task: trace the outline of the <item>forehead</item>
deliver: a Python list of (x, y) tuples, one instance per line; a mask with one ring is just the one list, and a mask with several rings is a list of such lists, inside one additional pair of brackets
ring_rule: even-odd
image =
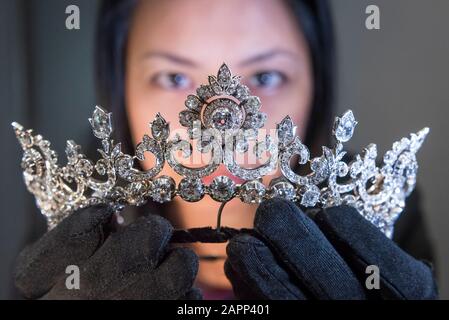
[(186, 0), (152, 1), (146, 0), (140, 2), (137, 6), (130, 31), (129, 54), (134, 55), (142, 55), (151, 50), (159, 50), (177, 53), (200, 64), (210, 62), (213, 67), (225, 60), (232, 65), (258, 52), (268, 51), (274, 48), (296, 52), (304, 50), (305, 45), (298, 25), (283, 0), (231, 0), (221, 1), (199, 0)]

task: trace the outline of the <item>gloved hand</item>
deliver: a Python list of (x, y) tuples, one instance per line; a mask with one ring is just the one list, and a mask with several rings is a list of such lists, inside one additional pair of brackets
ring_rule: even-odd
[[(34, 244), (24, 249), (19, 256), (15, 273), (16, 286), (26, 298), (61, 299), (181, 299), (200, 298), (201, 295), (197, 289), (191, 289), (198, 269), (198, 258), (190, 249), (179, 248), (170, 250), (167, 246), (172, 233), (172, 228), (168, 221), (160, 216), (150, 215), (141, 218), (113, 234), (108, 231), (112, 215), (111, 208), (104, 206), (96, 206), (74, 212)], [(80, 271), (80, 288), (69, 290), (66, 286), (66, 278), (70, 275), (65, 273), (68, 265), (77, 265)]]
[[(258, 208), (255, 219), (255, 235), (241, 234), (232, 238), (227, 247), (228, 258), (225, 263), (225, 272), (232, 283), (236, 297), (250, 299), (430, 299), (437, 298), (437, 291), (431, 269), (425, 264), (416, 260), (402, 250), (362, 216), (353, 207), (343, 206), (320, 210), (313, 216), (313, 220), (304, 214), (294, 203), (279, 199), (273, 199), (262, 203)], [(372, 273), (365, 273), (368, 265), (377, 265), (379, 272), (380, 288), (368, 290), (366, 280)]]

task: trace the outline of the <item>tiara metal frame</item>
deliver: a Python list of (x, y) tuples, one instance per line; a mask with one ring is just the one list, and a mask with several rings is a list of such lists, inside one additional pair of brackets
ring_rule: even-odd
[[(97, 106), (89, 120), (95, 137), (101, 140), (100, 159), (94, 162), (81, 153), (81, 147), (71, 140), (67, 141), (66, 153), (67, 164), (59, 167), (56, 153), (51, 149), (49, 141), (16, 123), (12, 124), (23, 151), (22, 164), (24, 180), (29, 191), (35, 196), (37, 205), (48, 220), (48, 224), (51, 229), (72, 212), (91, 205), (103, 203), (111, 204), (119, 212), (125, 205), (143, 205), (148, 199), (162, 203), (171, 201), (176, 197), (192, 202), (199, 201), (206, 195), (221, 203), (218, 215), (217, 230), (221, 229), (220, 220), (224, 204), (236, 197), (247, 203), (257, 203), (273, 197), (281, 197), (295, 202), (304, 207), (327, 207), (345, 204), (355, 207), (364, 217), (391, 237), (394, 223), (405, 206), (405, 199), (415, 187), (418, 164), (415, 157), (430, 129), (425, 128), (393, 144), (392, 149), (385, 153), (382, 167), (376, 167), (377, 148), (375, 144), (368, 145), (361, 155), (356, 155), (351, 162), (345, 162), (343, 144), (351, 139), (357, 123), (351, 110), (335, 119), (332, 135), (335, 143), (331, 148), (323, 146), (321, 155), (312, 159), (309, 150), (295, 133), (296, 127), (290, 117), (286, 116), (276, 127), (276, 136), (265, 135), (261, 142), (257, 139), (258, 133), (264, 126), (267, 116), (260, 111), (261, 103), (259, 98), (251, 95), (249, 89), (223, 63), (216, 76), (209, 76), (207, 85), (201, 85), (194, 95), (189, 95), (185, 102), (186, 109), (179, 113), (179, 123), (188, 129), (189, 139), (183, 139), (177, 134), (170, 140), (170, 126), (159, 112), (151, 123), (151, 135), (144, 135), (141, 142), (137, 144), (134, 157), (122, 152), (121, 143), (113, 142), (111, 114)], [(250, 141), (256, 141), (252, 151), (260, 161), (264, 156), (269, 159), (255, 168), (246, 168), (237, 163), (235, 155), (249, 152)], [(191, 157), (195, 148), (197, 152), (210, 154), (210, 162), (200, 167), (188, 167), (179, 160), (179, 152), (186, 158)], [(238, 185), (227, 176), (217, 176), (209, 186), (203, 183), (202, 178), (211, 174), (222, 164), (233, 175), (246, 181)], [(151, 153), (155, 159), (155, 166), (143, 171), (135, 168), (135, 162), (145, 160), (145, 153)], [(183, 178), (178, 185), (170, 176), (158, 176), (166, 163)], [(296, 156), (298, 165), (310, 165), (310, 174), (300, 175), (293, 170), (291, 163)], [(279, 167), (282, 175), (265, 186), (260, 179)]]

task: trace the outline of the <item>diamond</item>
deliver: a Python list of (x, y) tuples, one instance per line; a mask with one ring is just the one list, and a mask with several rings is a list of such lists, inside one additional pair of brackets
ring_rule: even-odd
[(255, 96), (251, 96), (247, 98), (247, 100), (242, 103), (243, 108), (244, 108), (247, 113), (255, 113), (259, 111), (261, 106), (261, 102), (259, 97)]
[(179, 113), (179, 122), (182, 126), (186, 127), (190, 127), (193, 126), (194, 121), (195, 121), (199, 120), (200, 116), (198, 113), (190, 111), (191, 110), (184, 110)]
[(240, 191), (240, 197), (242, 201), (249, 204), (254, 203), (261, 203), (264, 198), (266, 192), (266, 188), (265, 187), (261, 182), (257, 180), (252, 180), (254, 181), (249, 181), (242, 185)]
[(246, 99), (249, 95), (249, 90), (247, 86), (243, 85), (238, 85), (236, 88), (234, 95), (238, 100), (242, 101)]
[(326, 190), (321, 193), (319, 200), (324, 207), (328, 207), (332, 205), (333, 194), (332, 191), (328, 190)]
[(231, 111), (227, 108), (218, 108), (213, 112), (212, 117), (212, 121), (213, 127), (218, 129), (220, 130), (224, 130), (232, 128), (233, 124), (233, 117)]
[(197, 120), (198, 121), (194, 121), (191, 127), (189, 127), (188, 132), (189, 137), (192, 139), (197, 139), (201, 137), (202, 130), (202, 126), (201, 121)]
[(161, 113), (157, 113), (155, 118), (151, 124), (151, 130), (153, 137), (154, 138), (159, 141), (165, 140), (168, 138), (169, 134), (169, 126), (165, 119), (159, 114)]
[(28, 147), (32, 146), (33, 142), (33, 140), (32, 135), (28, 132), (22, 132), (24, 133), (20, 135), (19, 138), (20, 143), (26, 147)]
[(223, 86), (218, 83), (216, 77), (212, 76), (209, 76), (208, 79), (210, 86), (214, 94), (215, 95), (219, 95), (224, 94), (223, 90)]
[(235, 77), (235, 75), (227, 86), (226, 89), (226, 93), (229, 95), (233, 95), (235, 93), (236, 89), (238, 86), (240, 82), (240, 77)]
[(296, 191), (293, 185), (285, 181), (281, 181), (273, 184), (270, 189), (271, 193), (271, 197), (281, 197), (288, 200), (292, 200), (294, 199), (296, 195)]
[(300, 204), (306, 207), (313, 207), (318, 201), (320, 197), (320, 189), (315, 185), (306, 185), (304, 188), (304, 192), (302, 196)]
[(360, 157), (361, 156), (357, 155), (356, 159), (350, 163), (349, 167), (351, 168), (349, 169), (351, 178), (355, 179), (360, 172), (362, 171), (363, 167), (363, 162)]
[(115, 162), (115, 167), (117, 171), (118, 175), (124, 178), (127, 178), (133, 165), (133, 159), (131, 156), (127, 155), (122, 155), (124, 156), (119, 156)]
[(213, 128), (217, 129), (221, 131), (230, 130), (234, 130), (239, 129), (243, 120), (243, 113), (238, 105), (233, 101), (227, 98), (220, 98), (215, 100), (214, 100), (206, 106), (203, 115), (204, 123), (207, 128)]
[(225, 86), (229, 84), (231, 80), (231, 73), (227, 65), (223, 63), (219, 69), (217, 76), (217, 80), (220, 85)]
[(132, 184), (128, 185), (125, 192), (127, 193), (126, 199), (128, 203), (133, 205), (140, 206), (146, 203), (145, 195), (147, 192), (147, 187), (145, 184), (141, 183), (130, 183)]
[(238, 153), (245, 153), (247, 152), (249, 148), (249, 144), (246, 138), (243, 136), (244, 137), (239, 137), (236, 142), (235, 149)]
[(311, 160), (311, 168), (312, 170), (319, 179), (324, 179), (329, 176), (330, 172), (328, 161), (322, 156), (323, 157), (318, 157)]
[(248, 113), (246, 116), (243, 126), (246, 129), (258, 129), (264, 126), (267, 116), (265, 113), (255, 112), (257, 113)]
[(357, 123), (351, 110), (349, 110), (340, 118), (337, 117), (335, 124), (334, 133), (337, 140), (342, 142), (346, 142), (350, 140), (353, 134), (354, 130), (355, 127)]
[(107, 163), (106, 159), (101, 159), (97, 161), (95, 165), (95, 169), (99, 175), (105, 175), (107, 171)]
[(202, 105), (202, 103), (197, 96), (193, 95), (189, 95), (186, 100), (185, 103), (185, 105), (189, 110), (197, 112), (200, 112)]
[(12, 122), (12, 126), (15, 132), (16, 136), (16, 137), (21, 145), (25, 148), (30, 148), (33, 144), (33, 137), (31, 134), (32, 130), (25, 131), (23, 127), (23, 126), (16, 122)]
[(77, 161), (79, 152), (81, 147), (74, 142), (75, 141), (69, 140), (67, 143), (65, 151), (67, 156), (68, 162), (71, 164), (75, 163)]
[(277, 151), (275, 147), (276, 147), (273, 141), (272, 137), (267, 135), (265, 138), (265, 141), (261, 141), (257, 143), (254, 147), (254, 153), (258, 159), (261, 159), (264, 154), (268, 151), (272, 154), (276, 152)]
[(209, 187), (210, 196), (216, 201), (223, 202), (225, 202), (229, 200), (234, 196), (235, 190), (235, 184), (229, 177), (225, 176), (219, 176), (215, 178), (214, 179)]
[(107, 113), (105, 110), (98, 106), (96, 106), (96, 107), (91, 118), (88, 119), (90, 123), (93, 130), (94, 135), (98, 138), (101, 139), (108, 139), (112, 131), (111, 117), (111, 113)]
[(353, 195), (345, 195), (342, 200), (343, 204), (349, 205), (353, 205), (356, 201), (356, 197)]
[(197, 94), (199, 98), (200, 98), (204, 101), (206, 101), (215, 95), (214, 91), (212, 90), (210, 86), (202, 85), (197, 89)]
[(410, 149), (411, 152), (416, 153), (420, 148), (426, 137), (429, 133), (430, 129), (426, 127), (425, 127), (415, 134), (411, 134), (411, 138)]
[(119, 144), (116, 144), (113, 148), (111, 152), (111, 157), (114, 158), (118, 157), (121, 153), (121, 143), (117, 143)]
[(286, 146), (292, 142), (295, 136), (296, 128), (297, 127), (293, 125), (293, 122), (290, 116), (286, 116), (278, 125), (277, 123), (277, 132), (279, 141), (282, 145)]
[(126, 187), (126, 191), (131, 195), (138, 197), (140, 197), (144, 195), (145, 194), (147, 190), (147, 186), (145, 183), (141, 182), (132, 182)]
[(94, 166), (93, 165), (90, 161), (91, 160), (84, 159), (82, 159), (76, 163), (76, 169), (78, 173), (86, 176), (90, 176), (92, 175)]
[(42, 156), (37, 150), (33, 149), (28, 149), (23, 154), (21, 166), (23, 170), (27, 173), (31, 175), (40, 175), (45, 167), (44, 158), (43, 160)]
[(349, 169), (346, 163), (342, 162), (339, 162), (338, 164), (337, 173), (339, 177), (345, 177), (348, 173)]
[(392, 165), (396, 159), (395, 154), (393, 151), (390, 150), (385, 153), (383, 160), (385, 164)]
[(167, 176), (161, 176), (153, 181), (152, 196), (153, 200), (160, 203), (163, 203), (171, 201), (174, 196), (175, 192), (175, 183), (173, 179), (171, 177)]
[(204, 130), (202, 135), (197, 146), (197, 150), (198, 150), (203, 153), (206, 153), (211, 151), (214, 145), (214, 143), (219, 144), (220, 144), (221, 140), (221, 135), (216, 135), (215, 129), (207, 129), (205, 130)]
[(204, 186), (201, 180), (197, 178), (185, 178), (180, 181), (178, 190), (180, 195), (184, 200), (192, 202), (198, 201), (202, 199), (204, 195)]

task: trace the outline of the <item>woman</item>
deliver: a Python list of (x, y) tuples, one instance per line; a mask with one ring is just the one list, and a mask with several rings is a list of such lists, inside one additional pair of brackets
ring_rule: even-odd
[[(360, 221), (360, 234), (372, 234), (376, 244), (385, 249), (383, 258), (393, 255), (405, 265), (395, 272), (389, 269), (383, 283), (389, 289), (377, 295), (367, 294), (360, 281), (360, 266), (347, 261), (355, 257), (376, 261), (379, 257), (363, 257), (371, 248), (339, 247), (333, 238), (343, 237), (336, 225), (328, 212), (319, 212), (314, 218), (320, 229), (292, 204), (278, 201), (264, 203), (260, 207), (244, 205), (238, 199), (228, 203), (222, 221), (223, 225), (240, 228), (256, 227), (262, 238), (245, 235), (238, 236), (228, 244), (195, 244), (191, 247), (200, 258), (216, 257), (199, 261), (198, 275), (196, 256), (186, 248), (171, 249), (167, 243), (172, 231), (166, 220), (149, 215), (133, 223), (133, 208), (127, 213), (130, 225), (111, 235), (105, 225), (111, 220), (108, 208), (93, 208), (69, 218), (52, 233), (21, 254), (17, 275), (17, 285), (27, 296), (103, 298), (195, 298), (201, 295), (192, 285), (199, 287), (204, 298), (232, 298), (232, 288), (237, 297), (254, 298), (353, 298), (380, 297), (431, 298), (435, 296), (431, 274), (426, 266), (410, 257), (388, 240)], [(98, 89), (102, 105), (111, 107), (119, 136), (128, 154), (148, 130), (148, 124), (159, 110), (174, 127), (178, 122), (178, 113), (183, 109), (184, 99), (225, 61), (234, 73), (240, 75), (253, 94), (259, 96), (268, 118), (265, 128), (274, 128), (284, 115), (290, 115), (298, 126), (298, 134), (314, 152), (327, 144), (331, 130), (333, 86), (333, 48), (332, 26), (327, 1), (283, 1), (279, 0), (219, 1), (123, 1), (104, 1), (99, 14), (97, 42)], [(148, 205), (142, 213), (155, 212), (168, 219), (175, 227), (183, 229), (215, 225), (218, 204), (207, 197), (195, 204), (179, 201), (164, 206)], [(431, 259), (431, 253), (416, 201), (403, 214), (405, 220), (397, 222), (396, 241), (418, 259)], [(85, 289), (83, 293), (67, 292), (57, 274), (70, 261), (83, 265)], [(44, 252), (54, 252), (53, 272), (37, 280), (29, 280), (30, 258), (34, 266), (44, 259)], [(418, 279), (412, 288), (396, 277), (398, 273), (418, 275)], [(70, 245), (74, 228), (77, 235), (90, 234), (76, 250)], [(226, 175), (238, 183), (238, 179), (221, 167), (213, 175), (203, 180), (208, 185), (217, 175)], [(302, 251), (298, 250), (301, 225), (306, 226), (308, 239)], [(53, 245), (56, 241), (68, 244), (64, 255)], [(161, 173), (177, 178), (177, 174), (166, 165)], [(337, 209), (344, 218), (352, 215), (347, 208)], [(143, 169), (151, 167), (151, 159), (141, 163)], [(319, 250), (326, 253), (315, 256), (305, 253)], [(287, 239), (278, 236), (284, 232), (294, 236)], [(294, 250), (284, 245), (293, 240)]]

